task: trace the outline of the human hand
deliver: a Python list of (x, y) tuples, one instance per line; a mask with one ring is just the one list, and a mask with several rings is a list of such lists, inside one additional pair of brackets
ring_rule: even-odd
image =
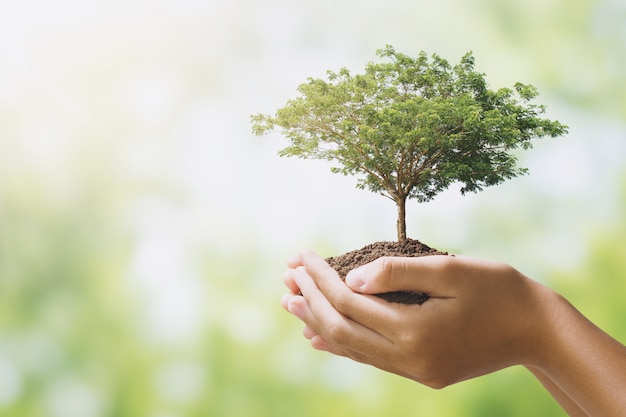
[[(543, 300), (549, 290), (505, 264), (457, 256), (431, 256), (416, 258), (382, 258), (350, 272), (344, 283), (327, 263), (312, 252), (306, 251), (290, 261), (283, 280), (291, 292), (282, 299), (282, 306), (305, 322), (304, 333), (315, 348), (351, 358), (403, 376), (434, 388), (439, 388), (516, 364), (532, 365), (537, 359), (546, 329), (542, 328), (550, 311)], [(391, 291), (416, 291), (426, 293), (431, 297), (422, 306), (391, 303), (371, 295)]]

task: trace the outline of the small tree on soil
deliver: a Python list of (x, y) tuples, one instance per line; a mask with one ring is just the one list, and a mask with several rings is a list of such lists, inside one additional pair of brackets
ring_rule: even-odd
[(430, 58), (423, 50), (416, 59), (398, 52), (388, 46), (376, 53), (387, 62), (367, 64), (364, 74), (353, 75), (345, 68), (337, 72), (327, 71), (327, 80), (310, 78), (298, 87), (300, 96), (290, 101), (273, 116), (258, 114), (252, 116), (253, 133), (261, 136), (279, 126), (291, 143), (278, 155), (334, 161), (333, 172), (357, 176), (357, 187), (381, 194), (395, 202), (398, 210), (397, 229), (398, 241), (406, 241), (406, 200), (411, 199), (426, 203), (454, 182), (462, 184), (461, 193), (475, 192), (525, 173), (527, 169), (516, 166), (517, 158), (510, 152), (518, 148), (529, 149), (533, 138), (556, 137), (567, 133), (567, 126), (540, 117), (545, 111), (544, 106), (530, 103), (539, 94), (532, 85), (516, 83), (512, 89), (489, 90), (484, 74), (475, 71), (473, 53), (467, 53), (455, 67), (434, 53)]

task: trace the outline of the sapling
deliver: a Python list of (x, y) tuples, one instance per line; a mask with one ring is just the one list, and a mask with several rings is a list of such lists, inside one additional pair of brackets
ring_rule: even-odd
[(454, 183), (459, 183), (461, 193), (476, 192), (527, 172), (526, 168), (518, 167), (514, 150), (531, 148), (533, 138), (564, 136), (568, 128), (559, 122), (542, 118), (546, 107), (531, 102), (539, 94), (533, 85), (517, 83), (511, 88), (490, 89), (483, 74), (475, 70), (475, 60), (471, 52), (464, 55), (458, 64), (453, 66), (436, 54), (429, 56), (423, 51), (414, 58), (398, 52), (390, 45), (376, 52), (382, 62), (368, 63), (363, 74), (353, 74), (347, 69), (327, 72), (327, 79), (310, 78), (298, 87), (299, 96), (289, 101), (273, 115), (258, 114), (251, 116), (253, 132), (260, 136), (279, 127), (289, 141), (289, 145), (280, 151), (279, 155), (332, 161), (332, 172), (356, 176), (357, 187), (381, 194), (397, 205), (397, 242), (406, 241), (406, 203), (409, 198), (425, 203)]

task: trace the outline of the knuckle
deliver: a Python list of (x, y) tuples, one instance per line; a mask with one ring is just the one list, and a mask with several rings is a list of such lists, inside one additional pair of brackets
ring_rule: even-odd
[(336, 319), (330, 322), (329, 322), (325, 330), (326, 335), (325, 339), (330, 340), (337, 344), (342, 345), (347, 338), (348, 331), (347, 330), (347, 326), (344, 320)]
[(351, 300), (350, 294), (346, 293), (341, 293), (334, 296), (332, 302), (336, 310), (342, 313), (346, 312), (347, 309), (350, 304), (350, 298)]
[(345, 316), (351, 316), (359, 302), (358, 295), (352, 292), (346, 288), (333, 294), (328, 297), (336, 311)]
[(456, 275), (460, 268), (460, 266), (457, 258), (449, 256), (443, 256), (438, 258), (439, 262), (438, 268), (440, 269), (440, 272), (446, 275)]
[(390, 257), (383, 257), (381, 258), (380, 259), (380, 266), (382, 275), (386, 277), (389, 277), (394, 275), (396, 269), (396, 264), (394, 258)]
[(463, 262), (458, 259), (454, 257), (448, 256), (442, 256), (437, 258), (437, 262), (435, 268), (435, 270), (438, 276), (439, 280), (450, 284), (455, 281), (458, 277), (466, 275), (466, 271), (464, 268)]
[(338, 275), (337, 271), (328, 264), (329, 263), (324, 262), (324, 263), (318, 266), (320, 275)]
[(382, 279), (388, 282), (390, 282), (402, 275), (404, 267), (404, 259), (400, 258), (388, 257), (379, 258), (379, 273)]

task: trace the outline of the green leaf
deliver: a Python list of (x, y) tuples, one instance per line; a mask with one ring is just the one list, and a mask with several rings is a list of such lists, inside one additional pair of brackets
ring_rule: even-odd
[(484, 187), (498, 184), (507, 179), (527, 173), (525, 169), (517, 167), (517, 160), (509, 151), (519, 148), (530, 149), (534, 138), (562, 136), (567, 133), (567, 125), (540, 117), (546, 111), (543, 106), (530, 103), (539, 94), (533, 85), (517, 83), (511, 88), (489, 89), (484, 74), (474, 71), (475, 61), (471, 52), (466, 53), (455, 67), (436, 54), (429, 56), (423, 50), (414, 58), (398, 52), (389, 44), (376, 54), (385, 61), (366, 64), (364, 73), (352, 75), (345, 67), (338, 72), (328, 71), (326, 80), (310, 78), (298, 87), (299, 96), (289, 101), (272, 116), (259, 114), (251, 116), (253, 134), (262, 135), (278, 127), (289, 141), (289, 145), (278, 153), (283, 156), (328, 160), (337, 164), (331, 172), (357, 176), (356, 187), (388, 196), (399, 204), (410, 198), (422, 202), (429, 201), (454, 182), (461, 183), (461, 193), (481, 191)]

